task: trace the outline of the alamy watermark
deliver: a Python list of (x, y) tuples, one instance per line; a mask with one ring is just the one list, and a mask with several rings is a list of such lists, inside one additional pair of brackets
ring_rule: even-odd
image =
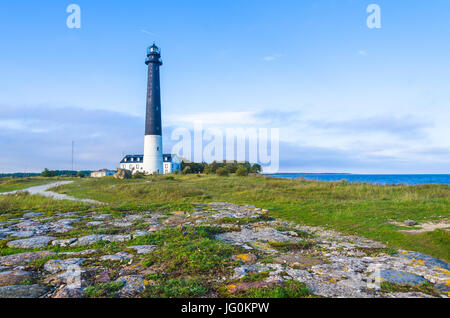
[(369, 29), (380, 29), (381, 27), (381, 9), (379, 5), (377, 4), (370, 4), (367, 8), (366, 12), (370, 14), (367, 18), (366, 22)]
[(66, 12), (71, 14), (67, 17), (66, 24), (69, 29), (80, 29), (81, 27), (81, 9), (79, 5), (75, 4), (71, 4), (67, 6)]
[(279, 168), (279, 128), (227, 128), (223, 129), (215, 128), (204, 128), (202, 122), (195, 122), (193, 131), (184, 127), (178, 127), (172, 133), (171, 140), (177, 142), (173, 147), (171, 153), (195, 162), (214, 162), (233, 161), (242, 162), (247, 161), (251, 163), (259, 163), (266, 172), (278, 172)]

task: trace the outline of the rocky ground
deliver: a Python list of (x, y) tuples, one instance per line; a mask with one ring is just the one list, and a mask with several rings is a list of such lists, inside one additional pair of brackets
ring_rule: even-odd
[[(345, 235), (315, 227), (301, 226), (270, 218), (270, 212), (251, 206), (242, 206), (226, 203), (197, 204), (194, 212), (156, 212), (150, 211), (127, 213), (74, 212), (49, 214), (29, 212), (23, 213), (3, 214), (0, 223), (0, 245), (2, 252), (0, 259), (0, 298), (19, 297), (38, 298), (123, 297), (139, 297), (151, 294), (152, 289), (160, 288), (154, 274), (162, 275), (169, 267), (154, 261), (150, 262), (153, 253), (158, 254), (167, 245), (158, 234), (168, 229), (174, 229), (185, 235), (193, 235), (203, 227), (218, 229), (210, 239), (232, 251), (229, 256), (214, 255), (219, 263), (222, 256), (225, 268), (218, 277), (210, 278), (220, 291), (209, 291), (201, 297), (239, 296), (247, 290), (262, 289), (291, 282), (303, 283), (313, 297), (450, 297), (450, 265), (443, 261), (412, 251), (394, 250), (376, 242), (359, 237)], [(142, 242), (157, 242), (154, 244), (142, 244)], [(158, 260), (165, 259), (160, 255)], [(195, 253), (189, 250), (185, 253)]]

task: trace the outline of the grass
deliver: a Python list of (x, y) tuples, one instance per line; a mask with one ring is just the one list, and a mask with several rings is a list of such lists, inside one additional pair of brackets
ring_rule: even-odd
[(293, 281), (286, 281), (278, 285), (270, 286), (259, 288), (251, 288), (244, 290), (231, 294), (225, 291), (222, 291), (222, 296), (230, 298), (294, 298), (298, 298), (313, 297), (310, 291), (305, 284), (299, 282)]
[[(260, 176), (239, 177), (233, 176), (228, 177), (184, 175), (171, 177), (163, 176), (155, 176), (129, 180), (117, 180), (110, 177), (99, 179), (87, 179), (77, 180), (72, 184), (59, 187), (55, 191), (80, 198), (88, 198), (107, 203), (108, 206), (94, 208), (100, 211), (140, 211), (147, 210), (178, 211), (193, 211), (193, 203), (222, 201), (240, 204), (250, 204), (269, 210), (269, 216), (279, 218), (301, 224), (326, 227), (348, 234), (357, 235), (383, 242), (391, 248), (399, 248), (421, 252), (450, 261), (450, 233), (444, 230), (415, 234), (398, 232), (399, 227), (392, 225), (390, 221), (404, 221), (410, 218), (419, 222), (445, 220), (450, 219), (450, 186), (445, 185), (383, 186), (342, 182), (324, 182), (268, 178)], [(89, 205), (66, 201), (59, 202), (39, 197), (10, 196), (0, 197), (0, 215), (7, 212), (31, 209), (38, 211), (75, 210), (90, 210)]]
[(35, 177), (31, 178), (0, 178), (0, 193), (4, 193), (13, 191), (20, 190), (35, 186), (46, 184), (53, 182), (54, 182), (53, 179), (38, 177)]
[(105, 283), (99, 284), (95, 286), (90, 286), (86, 288), (85, 293), (86, 297), (91, 298), (111, 298), (115, 297), (118, 291), (123, 287), (124, 283), (122, 282), (111, 282), (109, 283)]
[(439, 298), (441, 293), (434, 288), (430, 283), (426, 282), (418, 286), (404, 285), (400, 285), (388, 282), (382, 282), (381, 285), (381, 289), (383, 292), (390, 293), (395, 293), (400, 292), (404, 293), (413, 292), (419, 292), (433, 296)]
[(147, 288), (143, 295), (144, 298), (191, 298), (205, 296), (209, 292), (210, 288), (206, 283), (201, 280), (197, 279), (183, 280), (185, 279), (161, 279), (154, 283), (151, 287)]
[(217, 241), (213, 239), (213, 235), (221, 232), (221, 229), (209, 227), (200, 227), (183, 230), (176, 228), (163, 230), (155, 234), (139, 238), (129, 243), (130, 245), (137, 244), (153, 244), (158, 246), (151, 254), (147, 256), (143, 264), (148, 267), (153, 267), (167, 274), (171, 278), (177, 277), (181, 275), (209, 277), (213, 278), (230, 271), (229, 266), (232, 262), (230, 258), (234, 250), (231, 246)]

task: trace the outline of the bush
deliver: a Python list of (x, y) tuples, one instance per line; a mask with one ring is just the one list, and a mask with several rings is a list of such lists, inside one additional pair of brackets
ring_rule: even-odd
[(142, 172), (135, 172), (137, 173), (133, 174), (132, 178), (135, 179), (141, 179), (145, 177), (145, 174)]
[(80, 178), (84, 178), (85, 177), (84, 173), (80, 172), (79, 171), (76, 175), (76, 177)]
[(182, 174), (185, 175), (190, 174), (191, 172), (191, 167), (189, 166), (187, 166), (183, 169)]
[(174, 173), (176, 175), (180, 174), (179, 173), (179, 170), (175, 170)]
[(243, 176), (248, 176), (248, 170), (243, 167), (241, 167), (236, 170), (236, 175), (238, 176), (245, 177)]
[(220, 176), (228, 176), (229, 174), (228, 170), (225, 168), (218, 168), (216, 172), (217, 175)]
[(212, 165), (207, 165), (209, 166), (205, 167), (204, 172), (206, 174), (213, 174), (215, 173), (214, 168)]

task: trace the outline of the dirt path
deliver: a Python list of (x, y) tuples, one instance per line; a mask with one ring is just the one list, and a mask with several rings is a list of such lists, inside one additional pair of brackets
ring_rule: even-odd
[(33, 195), (40, 195), (51, 198), (57, 200), (63, 200), (78, 201), (86, 203), (99, 204), (104, 204), (98, 201), (87, 199), (80, 199), (63, 194), (61, 194), (49, 191), (48, 190), (56, 187), (73, 183), (73, 181), (60, 181), (60, 182), (30, 187), (30, 188), (13, 191), (5, 193), (0, 193), (0, 195), (4, 195), (15, 194), (19, 192), (27, 192)]

